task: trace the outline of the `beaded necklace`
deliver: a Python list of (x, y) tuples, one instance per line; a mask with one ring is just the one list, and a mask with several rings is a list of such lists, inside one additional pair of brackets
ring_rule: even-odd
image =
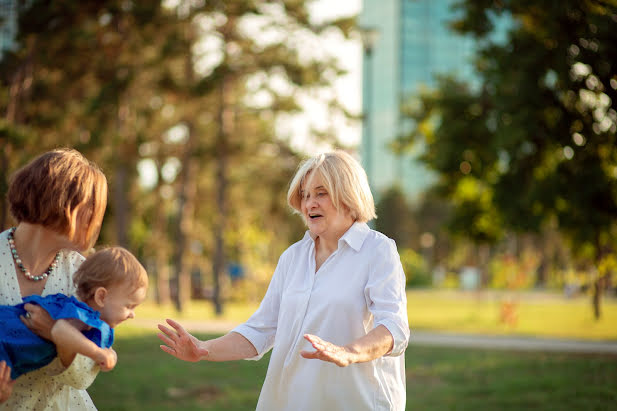
[(45, 271), (45, 272), (38, 276), (34, 276), (27, 270), (23, 264), (21, 259), (19, 256), (15, 247), (14, 234), (16, 227), (12, 227), (8, 233), (8, 240), (12, 255), (16, 263), (19, 268), (24, 274), (27, 279), (34, 281), (39, 281), (44, 279), (51, 275), (53, 271), (56, 267), (59, 261), (60, 257), (60, 252), (58, 252), (49, 267)]

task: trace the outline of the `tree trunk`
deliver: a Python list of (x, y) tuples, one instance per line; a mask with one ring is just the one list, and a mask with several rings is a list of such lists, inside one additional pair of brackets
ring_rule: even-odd
[(599, 271), (604, 256), (608, 254), (610, 250), (603, 246), (600, 240), (599, 235), (596, 236), (595, 244), (597, 252), (595, 269), (596, 275), (592, 287), (592, 302), (594, 314), (594, 318), (598, 321), (601, 317), (601, 300), (603, 288), (603, 276), (606, 274)]
[(128, 214), (127, 188), (128, 168), (124, 161), (120, 161), (117, 165), (114, 175), (114, 214), (116, 226), (116, 240), (117, 244), (125, 248), (129, 249), (128, 232), (128, 223), (129, 219)]
[[(164, 212), (163, 201), (159, 199), (161, 183), (160, 168), (160, 164), (157, 165), (158, 179), (157, 187), (154, 192), (158, 200), (155, 204), (154, 215), (154, 223), (149, 244), (149, 250), (153, 255), (156, 276), (155, 281), (156, 286), (155, 297), (157, 304), (162, 305), (167, 304), (171, 301), (170, 294), (169, 263), (168, 258), (169, 257), (167, 240), (167, 219)], [(165, 244), (161, 244), (164, 240)]]
[(601, 317), (601, 306), (602, 284), (602, 280), (600, 276), (593, 282), (593, 292), (592, 299), (594, 314), (594, 318), (598, 321)]
[(190, 275), (186, 258), (186, 251), (191, 227), (193, 220), (196, 189), (196, 183), (195, 178), (197, 170), (197, 165), (192, 153), (195, 139), (194, 133), (194, 129), (191, 123), (187, 121), (188, 131), (188, 137), (185, 151), (182, 160), (182, 167), (180, 177), (180, 193), (178, 199), (178, 214), (177, 221), (174, 260), (175, 275), (173, 282), (173, 291), (172, 296), (175, 305), (178, 311), (182, 312), (190, 297)]
[(213, 262), (213, 278), (214, 282), (213, 301), (216, 315), (221, 315), (223, 311), (221, 291), (221, 278), (224, 272), (225, 264), (225, 241), (224, 237), (226, 226), (227, 211), (226, 204), (226, 199), (228, 184), (227, 168), (228, 166), (228, 158), (227, 139), (232, 130), (233, 122), (233, 113), (228, 106), (226, 102), (228, 91), (228, 79), (224, 76), (219, 87), (219, 110), (218, 117), (219, 127), (216, 145), (216, 194), (218, 218), (215, 219), (214, 227), (215, 241), (215, 246)]

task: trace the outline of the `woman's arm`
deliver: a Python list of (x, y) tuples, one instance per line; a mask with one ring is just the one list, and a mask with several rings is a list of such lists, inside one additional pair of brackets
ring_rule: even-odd
[(191, 335), (178, 323), (167, 318), (167, 323), (175, 329), (173, 330), (159, 323), (158, 327), (162, 332), (157, 335), (165, 343), (160, 346), (162, 350), (179, 359), (186, 361), (194, 362), (202, 360), (209, 361), (227, 361), (245, 359), (257, 356), (257, 351), (251, 342), (239, 333), (231, 332), (221, 337), (212, 340), (202, 341)]
[(301, 352), (302, 357), (309, 359), (318, 359), (324, 361), (331, 362), (341, 367), (347, 366), (353, 363), (366, 362), (371, 361), (389, 353), (393, 347), (394, 340), (391, 334), (385, 326), (379, 325), (364, 336), (344, 346), (338, 346), (322, 339), (314, 335), (307, 334), (303, 337), (310, 342), (315, 350), (314, 352), (306, 351)]
[(100, 366), (102, 371), (108, 371), (114, 368), (117, 362), (117, 358), (114, 351), (110, 348), (106, 349), (100, 347), (91, 341), (67, 320), (60, 319), (56, 321), (51, 330), (51, 336), (63, 365), (67, 367), (71, 364), (77, 353), (81, 354), (92, 359)]

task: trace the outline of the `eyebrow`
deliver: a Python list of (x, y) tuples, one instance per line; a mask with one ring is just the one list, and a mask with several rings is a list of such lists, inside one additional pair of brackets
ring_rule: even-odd
[[(327, 188), (325, 186), (321, 185), (319, 186), (314, 188), (314, 190), (320, 190), (322, 189), (327, 191)], [(306, 190), (302, 189), (299, 190), (300, 195), (303, 195)]]

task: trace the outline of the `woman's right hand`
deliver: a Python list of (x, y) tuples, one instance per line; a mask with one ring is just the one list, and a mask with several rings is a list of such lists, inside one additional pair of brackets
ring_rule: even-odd
[(55, 322), (46, 310), (38, 305), (27, 303), (23, 306), (27, 313), (25, 316), (20, 316), (21, 321), (33, 332), (42, 338), (52, 341), (51, 330)]
[(9, 398), (12, 392), (12, 390), (15, 380), (11, 380), (11, 368), (7, 365), (5, 361), (0, 361), (0, 403), (6, 402)]
[(166, 319), (168, 324), (175, 329), (175, 331), (159, 323), (158, 328), (163, 332), (157, 335), (165, 344), (159, 347), (164, 351), (177, 358), (185, 361), (196, 362), (201, 360), (208, 356), (209, 351), (202, 347), (203, 342), (190, 334), (178, 323), (170, 319)]

